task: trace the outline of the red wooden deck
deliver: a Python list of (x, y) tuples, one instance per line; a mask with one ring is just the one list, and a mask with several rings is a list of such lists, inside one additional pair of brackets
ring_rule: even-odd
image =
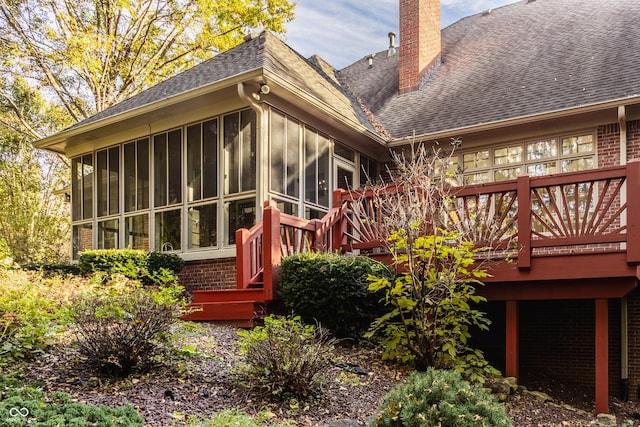
[[(625, 297), (635, 286), (640, 274), (640, 161), (631, 161), (625, 166), (540, 177), (523, 176), (515, 180), (456, 188), (456, 214), (463, 226), (475, 230), (492, 229), (500, 237), (494, 246), (510, 254), (511, 262), (495, 262), (484, 288), (479, 291), (491, 300), (506, 301), (507, 325), (506, 375), (518, 375), (518, 301), (553, 299), (594, 299), (596, 315), (596, 412), (608, 412), (607, 367), (608, 354), (607, 337), (607, 299)], [(277, 273), (282, 257), (298, 252), (314, 250), (349, 252), (382, 247), (375, 224), (357, 220), (372, 208), (369, 195), (338, 190), (334, 194), (333, 208), (321, 220), (306, 220), (281, 213), (273, 203), (265, 202), (262, 221), (249, 230), (237, 230), (237, 290), (196, 293), (194, 304), (202, 306), (203, 310), (190, 318), (205, 320), (243, 319), (249, 322), (256, 317), (256, 307), (263, 308), (275, 299), (278, 280)]]

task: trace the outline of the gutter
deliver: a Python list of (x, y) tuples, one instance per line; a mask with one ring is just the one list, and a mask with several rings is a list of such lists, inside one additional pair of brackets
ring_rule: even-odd
[(106, 126), (113, 125), (122, 121), (136, 117), (162, 108), (167, 107), (222, 89), (230, 87), (238, 83), (262, 76), (262, 67), (232, 76), (224, 80), (217, 81), (195, 89), (180, 93), (169, 98), (165, 98), (148, 104), (119, 113), (79, 126), (68, 128), (48, 137), (39, 140), (33, 143), (34, 147), (41, 149), (46, 149), (64, 154), (65, 153), (48, 148), (54, 145), (65, 143), (68, 139), (78, 135), (93, 131)]
[(589, 104), (577, 107), (550, 111), (542, 114), (522, 116), (511, 119), (495, 121), (476, 125), (464, 126), (462, 127), (418, 135), (395, 138), (387, 144), (389, 148), (403, 146), (413, 141), (418, 142), (445, 138), (446, 137), (455, 137), (465, 133), (486, 131), (498, 129), (506, 126), (510, 126), (557, 118), (562, 118), (581, 113), (593, 112), (608, 108), (618, 108), (625, 105), (636, 103), (640, 103), (640, 95), (632, 96), (599, 103)]

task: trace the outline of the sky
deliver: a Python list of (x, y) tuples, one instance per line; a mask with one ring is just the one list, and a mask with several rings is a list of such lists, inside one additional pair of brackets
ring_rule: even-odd
[[(388, 47), (388, 33), (392, 31), (398, 34), (398, 0), (297, 0), (295, 19), (287, 25), (285, 40), (291, 47), (306, 57), (317, 54), (336, 68), (340, 69), (372, 53), (384, 50)], [(464, 17), (515, 2), (517, 0), (441, 0), (441, 28), (445, 27)]]

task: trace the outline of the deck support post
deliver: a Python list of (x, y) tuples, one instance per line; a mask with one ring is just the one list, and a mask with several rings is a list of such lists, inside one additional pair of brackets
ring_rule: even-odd
[(510, 301), (506, 301), (506, 345), (505, 376), (519, 378), (519, 342), (518, 338), (519, 322), (519, 302), (514, 300)]
[(608, 299), (596, 299), (595, 302), (595, 392), (595, 414), (608, 413), (608, 355)]

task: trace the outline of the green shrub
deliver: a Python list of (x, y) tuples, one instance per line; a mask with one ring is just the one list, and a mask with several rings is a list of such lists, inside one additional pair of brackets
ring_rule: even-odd
[(103, 284), (97, 284), (95, 288), (75, 299), (73, 306), (73, 315), (80, 351), (87, 359), (89, 364), (104, 374), (115, 376), (128, 376), (133, 370), (142, 371), (147, 370), (165, 358), (172, 348), (171, 329), (185, 312), (186, 302), (182, 297), (184, 290), (176, 282), (157, 287), (144, 287), (138, 282), (117, 274), (112, 276)]
[(24, 270), (35, 271), (41, 272), (45, 277), (66, 276), (71, 275), (77, 275), (81, 274), (79, 266), (74, 264), (50, 264), (43, 263), (39, 264), (29, 264), (22, 267)]
[(391, 271), (385, 266), (367, 257), (345, 256), (328, 253), (302, 253), (287, 257), (282, 261), (280, 295), (286, 306), (308, 323), (317, 321), (330, 330), (336, 337), (357, 337), (367, 330), (372, 321), (384, 313), (384, 305), (380, 301), (384, 296), (369, 291), (367, 278), (371, 275), (383, 277), (391, 277)]
[(79, 266), (82, 274), (86, 274), (98, 272), (103, 272), (108, 274), (119, 273), (131, 279), (136, 279), (140, 280), (145, 284), (158, 284), (158, 276), (166, 276), (168, 271), (174, 276), (178, 274), (184, 266), (184, 262), (178, 255), (172, 254), (126, 249), (110, 249), (106, 250), (91, 250), (82, 252), (79, 256)]
[(453, 427), (482, 426), (488, 427), (511, 426), (512, 422), (506, 414), (503, 405), (497, 402), (495, 398), (478, 385), (472, 385), (463, 379), (458, 372), (449, 370), (439, 370), (430, 368), (425, 372), (415, 372), (410, 375), (406, 383), (398, 385), (386, 395), (373, 425), (377, 427), (437, 427)]
[(15, 380), (0, 376), (0, 427), (11, 426), (26, 426), (43, 427), (66, 426), (82, 427), (97, 426), (101, 427), (122, 426), (134, 427), (143, 426), (144, 418), (129, 405), (119, 408), (113, 408), (105, 406), (94, 406), (73, 402), (68, 395), (59, 392), (53, 393), (49, 399), (41, 390), (31, 386), (22, 384)]
[(30, 272), (19, 270), (0, 270), (0, 366), (22, 360), (29, 360), (46, 351), (49, 346), (54, 343), (57, 335), (70, 320), (68, 315), (67, 304), (72, 297), (86, 286), (86, 281), (80, 278), (44, 277), (39, 272)]
[(284, 400), (288, 398), (306, 398), (319, 394), (324, 381), (324, 372), (331, 364), (336, 340), (330, 337), (325, 329), (303, 324), (298, 317), (291, 318), (275, 316), (268, 316), (265, 320), (265, 325), (252, 330), (239, 332), (241, 338), (240, 345), (245, 359), (239, 370), (240, 375), (246, 380), (249, 387), (277, 400)]
[(177, 255), (173, 254), (157, 252), (150, 252), (148, 255), (148, 267), (151, 272), (159, 271), (162, 269), (167, 269), (175, 274), (177, 274), (182, 270), (184, 266), (184, 260)]

